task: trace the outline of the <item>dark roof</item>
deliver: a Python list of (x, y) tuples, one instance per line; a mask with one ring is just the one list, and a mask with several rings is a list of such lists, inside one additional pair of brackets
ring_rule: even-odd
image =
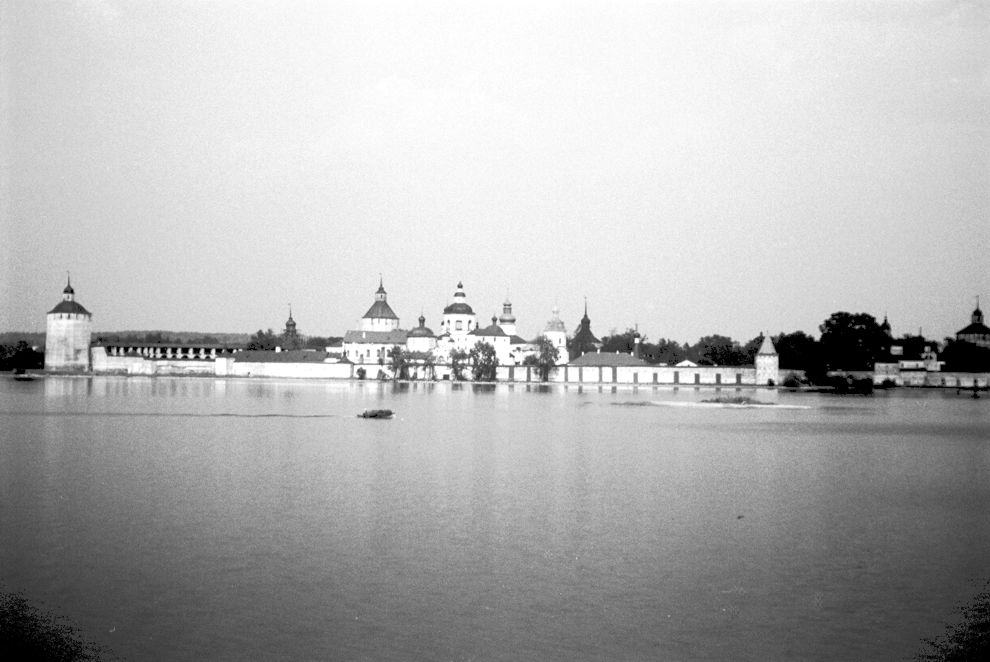
[(376, 300), (363, 317), (364, 319), (373, 318), (377, 318), (398, 319), (398, 318), (385, 300)]
[(646, 366), (650, 364), (641, 359), (628, 354), (618, 354), (593, 352), (595, 353), (587, 353), (569, 362), (571, 366)]
[(445, 307), (443, 311), (444, 314), (461, 314), (470, 315), (474, 314), (473, 309), (467, 303), (461, 302), (455, 302)]
[(469, 335), (484, 336), (505, 337), (507, 335), (497, 324), (493, 324), (483, 329), (477, 328), (469, 333)]
[(352, 330), (346, 332), (343, 341), (345, 343), (389, 344), (401, 345), (405, 343), (408, 333), (404, 330), (398, 329), (390, 331), (370, 331)]
[(433, 331), (428, 327), (423, 326), (419, 326), (412, 329), (408, 332), (407, 337), (434, 337)]
[(990, 327), (987, 327), (985, 324), (974, 322), (956, 333), (957, 336), (962, 335), (990, 335)]
[(276, 352), (272, 350), (247, 350), (234, 354), (234, 362), (275, 363), (322, 363), (329, 355), (324, 351), (300, 350), (289, 350)]
[(48, 314), (57, 313), (67, 313), (91, 315), (82, 305), (74, 301), (63, 300), (56, 305)]
[(587, 323), (587, 318), (584, 318), (581, 325), (570, 342), (571, 349), (586, 353), (592, 349), (600, 348), (602, 344), (600, 340), (596, 338), (590, 328), (590, 324)]
[(510, 344), (535, 344), (537, 341), (529, 341), (519, 336), (514, 334), (515, 335), (510, 336)]

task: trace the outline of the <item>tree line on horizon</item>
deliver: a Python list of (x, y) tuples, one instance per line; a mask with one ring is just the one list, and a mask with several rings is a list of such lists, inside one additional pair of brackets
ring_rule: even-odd
[[(903, 347), (905, 357), (919, 356), (934, 342), (919, 335), (904, 334), (901, 338), (894, 339), (873, 316), (867, 313), (852, 313), (842, 311), (831, 314), (819, 327), (820, 335), (818, 339), (802, 331), (783, 332), (770, 336), (778, 353), (780, 369), (804, 371), (807, 379), (814, 383), (823, 383), (829, 371), (872, 371), (875, 363), (889, 360), (892, 344)], [(640, 337), (640, 357), (648, 363), (672, 365), (687, 360), (703, 365), (739, 366), (753, 364), (764, 338), (763, 333), (743, 343), (726, 336), (716, 334), (702, 337), (695, 343), (682, 343), (664, 338), (651, 342), (644, 336)], [(990, 372), (990, 349), (947, 337), (941, 345), (939, 360), (945, 361), (945, 371), (974, 372)], [(602, 352), (633, 353), (637, 331), (628, 329), (602, 338)]]

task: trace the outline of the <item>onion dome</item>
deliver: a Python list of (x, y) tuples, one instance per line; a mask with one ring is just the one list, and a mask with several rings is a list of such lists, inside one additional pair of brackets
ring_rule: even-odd
[(561, 332), (566, 334), (566, 328), (559, 316), (559, 309), (555, 306), (552, 311), (553, 315), (552, 319), (547, 324), (543, 332)]
[(409, 331), (407, 337), (435, 337), (435, 335), (431, 329), (425, 326), (425, 316), (421, 315), (418, 319), (420, 325)]
[(473, 309), (466, 302), (466, 295), (464, 291), (463, 284), (459, 280), (454, 296), (454, 302), (445, 307), (443, 313), (446, 314), (453, 314), (474, 315)]
[(503, 312), (498, 318), (498, 322), (503, 325), (508, 324), (513, 324), (516, 322), (516, 318), (512, 312), (512, 305), (508, 298), (507, 298), (503, 304)]

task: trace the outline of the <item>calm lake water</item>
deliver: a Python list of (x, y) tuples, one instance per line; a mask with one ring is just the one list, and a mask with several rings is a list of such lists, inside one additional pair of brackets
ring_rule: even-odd
[[(911, 658), (990, 579), (990, 399), (906, 389), (865, 398), (759, 392), (779, 406), (747, 409), (694, 405), (717, 394), (711, 389), (485, 387), (288, 381), (94, 377), (0, 383), (0, 590), (23, 591), (32, 603), (63, 615), (86, 636), (130, 660), (573, 660), (577, 659), (750, 660), (893, 660)], [(392, 421), (361, 420), (354, 414), (372, 406), (396, 410)]]

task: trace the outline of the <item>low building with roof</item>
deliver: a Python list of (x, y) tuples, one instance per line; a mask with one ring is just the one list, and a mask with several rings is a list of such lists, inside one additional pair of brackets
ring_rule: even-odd
[(645, 367), (651, 365), (642, 359), (630, 354), (615, 352), (616, 353), (595, 351), (597, 352), (587, 353), (570, 362), (568, 365), (577, 367), (588, 366), (613, 367)]
[(67, 283), (63, 291), (62, 300), (46, 314), (46, 334), (44, 366), (46, 370), (65, 371), (88, 371), (91, 367), (90, 347), (92, 336), (92, 314), (75, 299), (74, 290), (71, 284), (71, 279), (67, 276)]

